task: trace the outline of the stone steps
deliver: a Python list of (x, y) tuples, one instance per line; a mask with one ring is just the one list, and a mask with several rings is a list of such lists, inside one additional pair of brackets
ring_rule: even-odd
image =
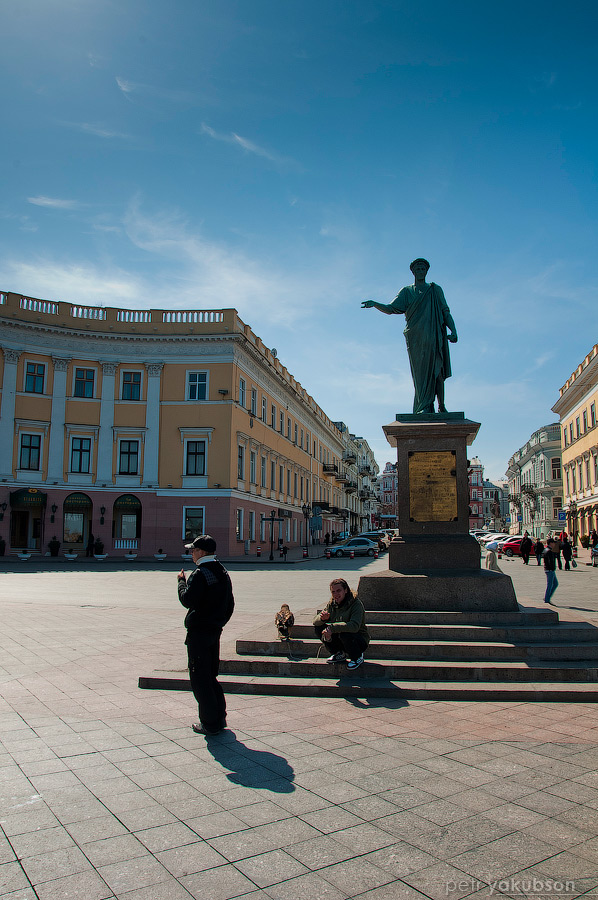
[[(502, 626), (480, 625), (441, 625), (437, 624), (421, 625), (368, 624), (368, 630), (373, 641), (389, 641), (403, 645), (406, 642), (422, 641), (431, 642), (449, 642), (530, 643), (552, 643), (555, 639), (555, 629), (553, 625), (538, 625), (530, 626), (522, 625)], [(572, 642), (598, 642), (598, 629), (586, 623), (563, 623), (558, 626), (558, 640)], [(291, 629), (292, 640), (308, 640), (314, 636), (313, 626), (309, 624), (297, 624)], [(250, 637), (255, 640), (263, 636), (263, 630)]]

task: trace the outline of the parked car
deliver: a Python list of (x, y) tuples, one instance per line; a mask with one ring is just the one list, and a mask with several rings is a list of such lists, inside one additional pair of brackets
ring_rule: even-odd
[(379, 547), (377, 542), (363, 537), (354, 537), (338, 545), (334, 545), (332, 549), (332, 554), (337, 557), (350, 556), (351, 550), (356, 555), (361, 555), (374, 556)]
[(381, 530), (379, 531), (362, 532), (357, 536), (361, 538), (366, 538), (372, 541), (378, 542), (380, 549), (388, 549), (389, 546), (392, 539), (386, 531)]
[(516, 555), (521, 555), (521, 543), (523, 539), (523, 536), (513, 536), (501, 543), (502, 545), (500, 548), (505, 555), (509, 557)]

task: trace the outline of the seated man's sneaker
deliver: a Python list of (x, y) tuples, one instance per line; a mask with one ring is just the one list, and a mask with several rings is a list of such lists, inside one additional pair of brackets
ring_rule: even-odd
[(346, 660), (348, 655), (343, 651), (338, 651), (335, 653), (326, 660), (327, 663), (331, 663), (342, 662)]
[(364, 661), (363, 654), (355, 660), (349, 660), (347, 663), (347, 668), (351, 670), (355, 669), (362, 665)]

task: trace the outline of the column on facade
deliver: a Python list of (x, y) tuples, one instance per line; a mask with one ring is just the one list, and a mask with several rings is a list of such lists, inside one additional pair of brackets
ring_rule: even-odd
[(17, 381), (17, 366), (21, 351), (3, 348), (4, 362), (4, 367), (2, 397), (0, 409), (0, 447), (1, 473), (2, 477), (12, 480), (12, 471), (14, 427)]
[(163, 363), (146, 364), (147, 377), (146, 426), (144, 454), (143, 481), (149, 485), (158, 483), (159, 448), (160, 436), (160, 378), (163, 367)]
[(54, 368), (48, 460), (47, 482), (62, 482), (64, 478), (64, 462), (65, 419), (67, 380), (68, 366), (71, 360), (66, 358), (52, 357)]
[(112, 484), (114, 406), (115, 394), (115, 379), (118, 363), (102, 363), (102, 384), (100, 414), (100, 425), (98, 439), (97, 474), (96, 482), (107, 484)]

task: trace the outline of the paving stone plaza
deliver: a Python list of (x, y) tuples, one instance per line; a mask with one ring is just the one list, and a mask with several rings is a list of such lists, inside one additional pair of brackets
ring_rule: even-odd
[[(176, 596), (176, 564), (38, 562), (0, 559), (2, 625), (0, 632), (0, 899), (5, 900), (230, 900), (409, 900), (497, 896), (570, 898), (598, 893), (598, 723), (593, 703), (452, 702), (304, 698), (228, 695), (228, 731), (207, 740), (190, 731), (197, 712), (190, 693), (140, 690), (137, 679), (172, 658), (174, 648), (185, 666), (183, 614)], [(330, 579), (341, 574), (356, 588), (360, 575), (387, 567), (386, 560), (319, 560), (230, 565), (237, 609), (224, 634), (224, 649), (263, 623), (268, 630), (282, 601), (299, 610), (324, 604)], [(563, 616), (598, 623), (598, 575), (581, 553), (577, 570), (560, 573), (554, 604)], [(524, 605), (541, 605), (545, 584), (543, 570), (515, 559), (500, 561)]]

